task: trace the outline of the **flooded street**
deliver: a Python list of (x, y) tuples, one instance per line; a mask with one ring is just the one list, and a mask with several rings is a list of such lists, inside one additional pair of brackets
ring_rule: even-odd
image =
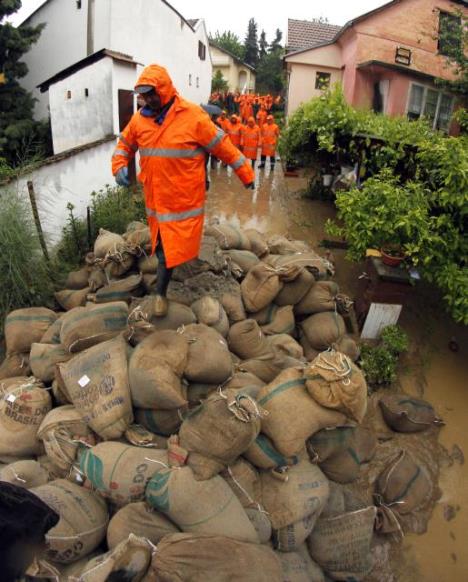
[[(441, 471), (439, 485), (441, 492), (426, 533), (422, 535), (407, 535), (395, 561), (394, 579), (403, 582), (468, 582), (468, 553), (466, 549), (466, 533), (468, 529), (468, 468), (464, 461), (464, 453), (468, 452), (467, 408), (468, 396), (467, 368), (468, 354), (468, 330), (453, 323), (443, 309), (440, 298), (435, 296), (432, 288), (420, 284), (405, 306), (399, 322), (411, 337), (411, 349), (401, 363), (400, 384), (404, 391), (429, 401), (447, 424), (439, 432), (439, 442), (443, 447), (439, 461)], [(279, 163), (274, 171), (257, 169), (256, 191), (246, 190), (230, 169), (220, 167), (211, 170), (211, 187), (207, 199), (207, 214), (209, 219), (214, 218), (247, 228), (255, 228), (262, 232), (270, 234), (276, 233), (307, 241), (315, 247), (325, 237), (324, 228), (325, 219), (334, 217), (334, 206), (328, 202), (313, 201), (302, 196), (300, 191), (307, 185), (304, 178), (284, 178)], [(353, 297), (363, 266), (346, 261), (343, 250), (333, 250), (337, 269), (336, 278), (343, 291)], [(449, 342), (454, 339), (456, 343), (454, 352), (449, 347)], [(324, 255), (325, 249), (317, 249)]]

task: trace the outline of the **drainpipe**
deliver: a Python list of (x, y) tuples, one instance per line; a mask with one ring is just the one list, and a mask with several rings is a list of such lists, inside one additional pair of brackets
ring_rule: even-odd
[(91, 55), (94, 51), (94, 0), (88, 0), (87, 7), (87, 55)]

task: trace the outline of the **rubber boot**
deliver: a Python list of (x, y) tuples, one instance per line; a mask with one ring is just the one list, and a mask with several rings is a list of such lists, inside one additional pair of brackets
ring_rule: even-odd
[(261, 156), (261, 162), (259, 166), (258, 165), (259, 169), (266, 167), (265, 166), (266, 160), (266, 156), (262, 155)]

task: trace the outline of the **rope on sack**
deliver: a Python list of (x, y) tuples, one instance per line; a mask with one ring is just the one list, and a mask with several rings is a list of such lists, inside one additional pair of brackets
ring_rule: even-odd
[(14, 469), (14, 468), (11, 467), (11, 471), (12, 471), (14, 476), (16, 480), (20, 482), (25, 483), (28, 481), (24, 479), (19, 476)]
[(256, 506), (258, 511), (267, 515), (270, 515), (267, 511), (263, 509), (261, 505), (253, 499), (251, 497), (249, 494), (243, 487), (235, 477), (232, 471), (230, 466), (226, 467), (230, 476), (232, 480), (240, 490), (245, 496), (249, 502), (249, 503), (254, 505)]
[[(259, 408), (257, 402), (253, 398), (246, 394), (237, 394), (231, 402), (228, 401), (227, 406), (231, 413), (239, 420), (247, 423), (262, 417), (262, 413)], [(250, 411), (242, 405), (241, 400), (246, 400), (253, 407), (253, 412)], [(222, 386), (219, 386), (218, 391), (219, 396), (227, 401), (228, 397), (222, 392)]]
[(385, 514), (396, 527), (397, 528), (396, 532), (390, 532), (399, 535), (402, 541), (404, 539), (405, 535), (398, 518), (395, 512), (392, 508), (392, 506), (397, 505), (404, 504), (404, 501), (398, 501), (386, 504), (381, 495), (375, 493), (373, 497), (378, 510)]
[(158, 464), (162, 465), (163, 467), (167, 469), (172, 469), (176, 467), (172, 467), (166, 464), (161, 461), (155, 460), (156, 459), (146, 458), (145, 456), (144, 460)]
[(91, 534), (104, 528), (107, 528), (108, 524), (107, 520), (106, 523), (103, 524), (92, 529), (82, 532), (80, 532), (74, 535), (70, 536), (51, 536), (47, 533), (46, 536), (47, 540), (73, 540), (77, 538)]
[[(343, 385), (349, 385), (351, 381), (349, 377), (353, 371), (348, 357), (340, 352), (336, 352), (333, 350), (327, 351), (319, 354), (314, 362), (314, 366), (321, 369), (335, 373), (342, 381)], [(335, 365), (332, 361), (327, 361), (326, 354), (337, 355), (339, 359), (339, 363)]]

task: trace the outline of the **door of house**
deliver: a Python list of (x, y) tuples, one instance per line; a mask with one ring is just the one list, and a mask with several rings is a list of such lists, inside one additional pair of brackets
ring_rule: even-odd
[[(134, 94), (132, 90), (119, 89), (118, 92), (119, 120), (119, 131), (123, 130), (130, 120), (134, 112)], [(135, 160), (133, 159), (129, 161), (128, 167), (130, 181), (133, 185), (136, 181), (136, 171)]]

